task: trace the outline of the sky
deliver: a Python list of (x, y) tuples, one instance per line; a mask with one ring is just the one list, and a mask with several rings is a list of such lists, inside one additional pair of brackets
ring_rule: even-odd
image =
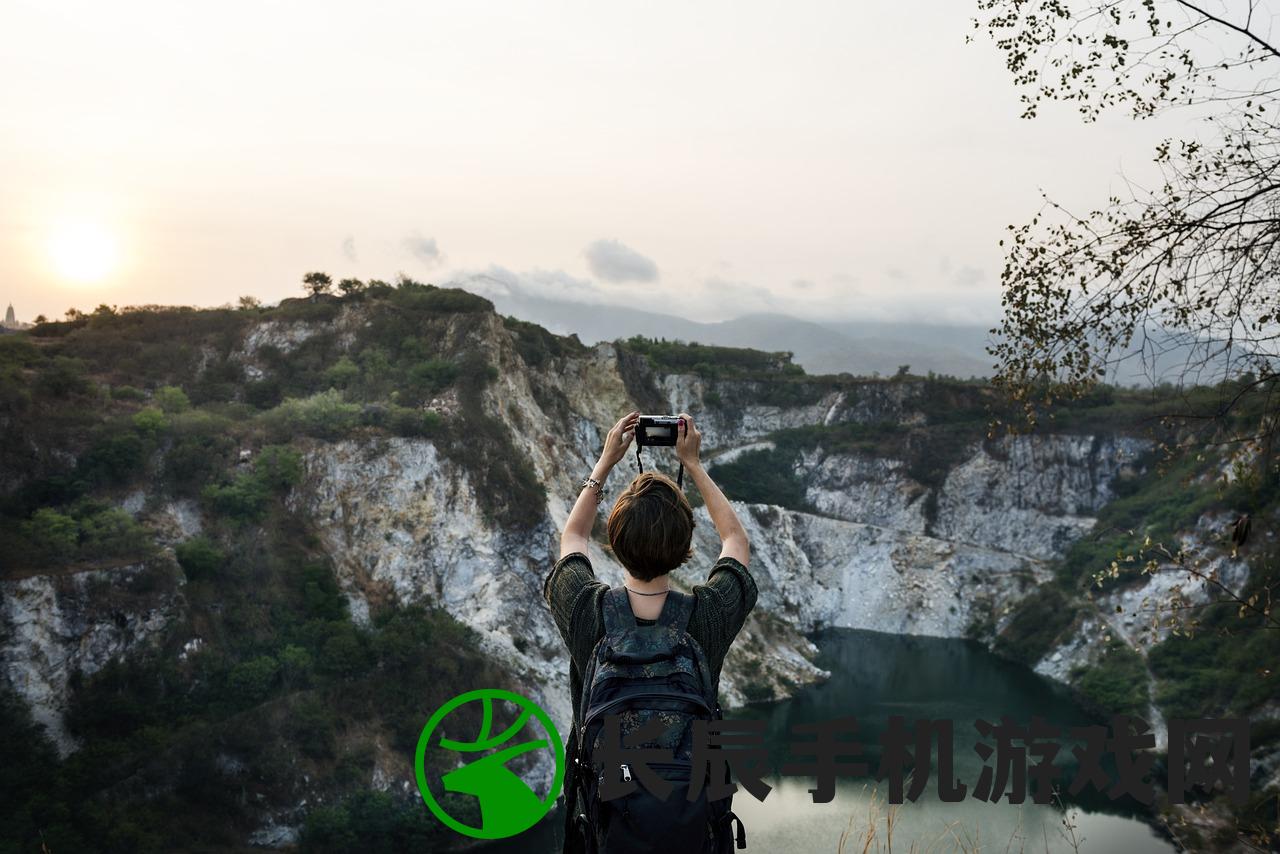
[(1000, 317), (1001, 238), (1040, 210), (1042, 192), (1080, 214), (1124, 190), (1126, 180), (1155, 185), (1152, 149), (1162, 137), (1189, 132), (1190, 118), (1174, 114), (1138, 123), (1118, 111), (1085, 125), (1067, 104), (1050, 105), (1034, 120), (1020, 119), (1019, 95), (991, 39), (971, 26), (977, 3), (952, 0), (867, 4), (824, 2), (422, 2), (112, 2), (0, 0), (0, 303), (11, 301), (23, 320), (106, 304), (220, 305), (250, 294), (267, 303), (302, 294), (304, 272), (393, 280), (399, 274), (442, 285), (497, 271), (535, 294), (668, 312), (707, 322), (766, 310), (811, 319), (905, 319), (990, 324)]

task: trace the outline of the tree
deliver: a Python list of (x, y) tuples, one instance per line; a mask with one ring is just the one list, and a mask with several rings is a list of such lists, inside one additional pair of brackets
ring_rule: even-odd
[(175, 386), (163, 386), (155, 391), (154, 398), (156, 403), (166, 414), (177, 414), (187, 411), (190, 407), (190, 400), (182, 388)]
[(362, 292), (365, 288), (365, 284), (358, 278), (343, 278), (338, 284), (338, 288), (341, 293), (346, 296), (353, 296)]
[[(1033, 118), (1047, 100), (1073, 103), (1086, 123), (1107, 110), (1126, 106), (1135, 120), (1193, 107), (1209, 132), (1162, 140), (1152, 153), (1161, 184), (1150, 189), (1137, 186), (1080, 216), (1047, 198), (1028, 224), (1011, 227), (1002, 277), (1004, 314), (990, 353), (999, 359), (994, 380), (1022, 410), (1014, 429), (1030, 428), (1055, 400), (1088, 395), (1110, 368), (1135, 354), (1150, 379), (1161, 379), (1157, 357), (1174, 355), (1175, 401), (1160, 421), (1171, 429), (1165, 455), (1226, 449), (1237, 463), (1244, 459), (1267, 488), (1257, 490), (1257, 504), (1276, 501), (1277, 472), (1274, 449), (1280, 381), (1273, 358), (1280, 335), (1280, 278), (1276, 277), (1280, 232), (1280, 135), (1278, 126), (1280, 51), (1270, 38), (1274, 16), (1252, 0), (1232, 4), (1181, 0), (981, 0), (974, 28), (988, 30), (1022, 94), (1023, 118)], [(1280, 629), (1268, 583), (1247, 599), (1225, 586), (1196, 548), (1167, 547), (1148, 538), (1137, 549), (1092, 576), (1097, 584), (1122, 577), (1125, 563), (1141, 567), (1144, 574), (1175, 566), (1218, 592), (1263, 631)], [(1154, 607), (1157, 619), (1167, 606), (1173, 631), (1199, 623), (1175, 595)], [(1233, 547), (1248, 537), (1248, 513), (1233, 525)]]
[[(1123, 359), (1137, 356), (1153, 381), (1157, 356), (1175, 355), (1177, 384), (1222, 383), (1207, 412), (1186, 408), (1166, 414), (1202, 428), (1194, 433), (1198, 445), (1265, 439), (1262, 464), (1271, 470), (1277, 375), (1270, 355), (1280, 331), (1280, 283), (1275, 276), (1277, 239), (1280, 234), (1280, 145), (1274, 121), (1277, 90), (1268, 77), (1280, 68), (1280, 51), (1267, 41), (1264, 16), (1254, 16), (1254, 2), (1238, 13), (1214, 13), (1184, 0), (978, 0), (983, 19), (973, 19), (975, 28), (987, 27), (1022, 92), (1023, 118), (1033, 118), (1044, 101), (1059, 100), (1076, 104), (1085, 122), (1093, 122), (1102, 110), (1128, 104), (1134, 119), (1144, 119), (1177, 107), (1198, 106), (1211, 129), (1207, 139), (1164, 139), (1153, 154), (1164, 181), (1156, 190), (1133, 189), (1129, 198), (1111, 197), (1102, 208), (1079, 217), (1048, 199), (1030, 222), (1011, 230), (1002, 279), (1005, 311), (992, 353), (999, 360), (994, 382), (1020, 404), (1028, 427), (1057, 399), (1080, 396)], [(1233, 412), (1254, 411), (1252, 437), (1221, 430)]]
[(327, 274), (322, 272), (315, 271), (306, 273), (303, 277), (303, 282), (304, 286), (311, 296), (313, 300), (320, 294), (329, 292), (332, 286), (332, 278)]
[(238, 300), (238, 308), (243, 311), (250, 311), (260, 309), (261, 303), (257, 297), (250, 295), (242, 295)]

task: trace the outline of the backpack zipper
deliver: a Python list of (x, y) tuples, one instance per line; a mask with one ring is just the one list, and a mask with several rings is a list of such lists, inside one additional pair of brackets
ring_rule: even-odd
[(597, 717), (610, 709), (640, 698), (663, 698), (683, 700), (697, 705), (710, 714), (711, 710), (704, 698), (693, 694), (682, 692), (639, 692), (616, 698), (592, 709), (589, 709), (581, 727), (584, 732), (587, 726)]

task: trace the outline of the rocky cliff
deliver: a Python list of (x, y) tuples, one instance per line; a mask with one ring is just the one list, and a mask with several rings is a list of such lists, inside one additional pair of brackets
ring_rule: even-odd
[[(935, 437), (930, 426), (952, 421), (938, 398), (939, 379), (880, 380), (679, 370), (620, 344), (557, 344), (488, 310), (441, 318), (432, 329), (432, 347), (443, 356), (480, 352), (493, 370), (481, 388), (443, 387), (414, 408), (446, 423), (470, 404), (503, 430), (546, 494), (540, 505), (494, 514), (493, 482), (438, 437), (356, 429), (334, 437), (296, 436), (288, 443), (302, 454), (302, 475), (283, 498), (287, 509), (307, 520), (358, 625), (387, 603), (431, 602), (476, 631), (482, 650), (564, 726), (570, 719), (566, 653), (539, 594), (580, 478), (590, 469), (609, 425), (627, 409), (689, 411), (699, 420), (711, 473), (761, 454), (782, 466), (799, 490), (794, 500), (772, 502), (767, 492), (734, 502), (749, 532), (761, 601), (726, 663), (721, 689), (727, 705), (782, 696), (823, 676), (806, 633), (829, 626), (952, 637), (995, 637), (1017, 605), (1051, 579), (1053, 562), (1090, 529), (1123, 480), (1142, 473), (1151, 441), (1112, 427), (987, 438), (981, 419), (970, 419), (971, 429), (945, 432), (946, 452), (921, 463)], [(168, 495), (162, 483), (147, 480), (114, 500), (154, 534), (160, 553), (140, 566), (29, 571), (0, 582), (0, 667), (66, 754), (79, 746), (62, 725), (73, 674), (91, 675), (110, 660), (130, 656), (173, 629), (190, 633), (177, 640), (184, 656), (199, 656), (206, 641), (184, 617), (186, 575), (170, 562), (174, 545), (202, 531), (208, 504)], [(197, 370), (232, 370), (241, 382), (267, 383), (292, 356), (324, 337), (328, 363), (360, 359), (369, 308), (355, 301), (323, 318), (248, 318), (221, 345), (200, 348)], [(1070, 681), (1070, 664), (1085, 660), (1103, 623), (1126, 638), (1130, 626), (1096, 617), (1065, 636), (1035, 666), (1049, 676)], [(696, 508), (695, 559), (674, 579), (687, 590), (719, 553), (714, 529), (702, 506)], [(611, 584), (620, 580), (620, 568), (601, 542), (590, 551), (598, 575)], [(251, 471), (258, 450), (247, 437), (235, 452), (233, 470)], [(982, 401), (984, 389), (952, 388), (956, 407)], [(629, 460), (611, 476), (607, 493), (614, 496), (630, 476)], [(892, 441), (834, 441), (867, 429)], [(381, 767), (379, 788), (407, 788), (410, 778), (392, 779)], [(794, 454), (777, 456), (796, 434), (807, 437)], [(671, 458), (653, 450), (647, 463), (664, 468)]]

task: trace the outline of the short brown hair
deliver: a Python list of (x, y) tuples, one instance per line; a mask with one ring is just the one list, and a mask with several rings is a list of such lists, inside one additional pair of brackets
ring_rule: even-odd
[(691, 543), (694, 524), (692, 507), (680, 487), (668, 476), (655, 472), (641, 472), (619, 496), (608, 518), (607, 531), (611, 547), (615, 555), (633, 577), (642, 581), (648, 581), (667, 573), (684, 563), (692, 554)]

